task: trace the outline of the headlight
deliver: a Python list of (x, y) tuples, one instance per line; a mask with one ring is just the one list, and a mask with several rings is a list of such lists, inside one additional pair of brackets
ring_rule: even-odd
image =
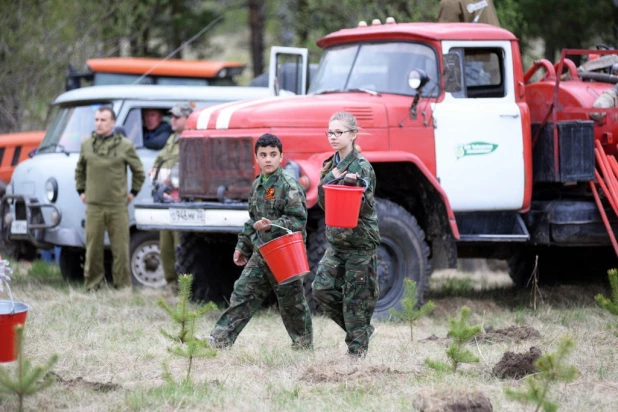
[(288, 161), (283, 169), (287, 172), (297, 180), (299, 180), (301, 175), (300, 166), (296, 162), (289, 160)]
[(176, 189), (180, 188), (179, 187), (179, 163), (176, 163), (171, 169), (170, 175), (170, 179), (172, 187)]
[(52, 202), (52, 203), (56, 201), (57, 200), (58, 190), (58, 184), (55, 178), (51, 178), (46, 181), (45, 188), (46, 194), (48, 201)]

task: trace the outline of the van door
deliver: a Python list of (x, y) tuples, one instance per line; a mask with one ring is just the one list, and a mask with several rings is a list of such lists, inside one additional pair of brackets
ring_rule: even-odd
[(444, 100), (433, 107), (437, 176), (448, 197), (454, 211), (520, 210), (524, 201), (524, 157), (522, 115), (516, 102), (511, 44), (507, 41), (491, 41), (482, 43), (471, 41), (442, 41), (443, 54), (456, 53), (460, 56), (463, 89), (455, 92), (445, 92)]

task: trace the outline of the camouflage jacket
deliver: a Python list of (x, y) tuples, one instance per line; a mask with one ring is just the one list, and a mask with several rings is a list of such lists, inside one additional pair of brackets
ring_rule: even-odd
[(274, 224), (284, 227), (294, 232), (302, 231), (304, 239), (306, 235), (305, 228), (307, 220), (306, 198), (304, 191), (295, 179), (280, 168), (267, 178), (263, 180), (263, 174), (259, 175), (253, 183), (249, 195), (249, 211), (250, 219), (245, 223), (243, 231), (240, 233), (236, 248), (248, 257), (264, 243), (286, 234), (285, 230), (273, 226), (270, 230), (259, 232), (253, 229), (254, 222), (264, 217), (270, 220)]
[(161, 168), (171, 168), (178, 162), (179, 154), (179, 137), (177, 133), (173, 133), (168, 139), (165, 145), (156, 158), (153, 164), (153, 167), (157, 167), (161, 163)]
[[(380, 239), (374, 194), (376, 186), (376, 176), (370, 163), (355, 149), (336, 165), (335, 162), (335, 154), (325, 161), (323, 170), (318, 188), (318, 197), (319, 205), (325, 209), (323, 185), (334, 179), (332, 171), (336, 166), (340, 172), (351, 173), (356, 173), (362, 178), (368, 180), (369, 186), (363, 195), (358, 224), (356, 228), (348, 229), (326, 226), (326, 235), (328, 242), (336, 248), (343, 249), (358, 249), (367, 250), (376, 249), (380, 243)], [(343, 184), (343, 180), (330, 184)], [(359, 180), (357, 184), (364, 187), (363, 182)]]

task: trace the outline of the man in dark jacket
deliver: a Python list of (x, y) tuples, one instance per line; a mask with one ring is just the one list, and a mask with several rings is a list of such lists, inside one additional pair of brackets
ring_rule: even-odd
[(447, 22), (484, 23), (500, 27), (498, 17), (492, 0), (440, 0), (440, 5), (438, 17), (438, 22)]
[(143, 143), (146, 148), (157, 150), (161, 150), (165, 145), (172, 132), (171, 126), (167, 123), (162, 121), (163, 119), (163, 112), (158, 109), (145, 109), (143, 112)]

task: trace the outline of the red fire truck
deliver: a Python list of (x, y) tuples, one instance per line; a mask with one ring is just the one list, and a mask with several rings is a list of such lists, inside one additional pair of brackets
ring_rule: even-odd
[[(456, 267), (457, 257), (508, 258), (514, 283), (525, 286), (537, 260), (540, 280), (552, 281), (569, 276), (587, 277), (616, 265), (616, 251), (618, 174), (616, 108), (592, 108), (596, 101), (614, 88), (612, 66), (591, 72), (579, 71), (568, 55), (588, 55), (590, 51), (565, 51), (557, 64), (542, 59), (524, 74), (517, 37), (503, 29), (481, 24), (396, 23), (390, 19), (385, 23), (340, 30), (317, 41), (325, 51), (306, 95), (260, 99), (210, 107), (192, 115), (180, 142), (179, 202), (136, 205), (136, 217), (139, 229), (182, 231), (177, 256), (179, 273), (194, 273), (197, 298), (220, 299), (228, 297), (238, 270), (232, 263), (233, 244), (248, 215), (246, 201), (251, 183), (259, 171), (253, 153), (254, 140), (267, 131), (283, 140), (285, 168), (305, 186), (309, 216), (307, 248), (311, 267), (315, 267), (325, 250), (324, 216), (317, 204), (317, 187), (322, 161), (333, 153), (323, 133), (333, 112), (346, 111), (356, 116), (362, 129), (358, 142), (365, 157), (373, 164), (377, 177), (377, 207), (382, 243), (378, 251), (380, 295), (376, 314), (383, 314), (400, 303), (405, 277), (417, 281), (421, 299), (433, 269)], [(277, 53), (272, 54), (271, 68), (277, 68)], [(310, 295), (311, 274), (304, 280)], [(617, 51), (598, 51), (602, 58)], [(306, 62), (306, 51), (298, 52)]]

